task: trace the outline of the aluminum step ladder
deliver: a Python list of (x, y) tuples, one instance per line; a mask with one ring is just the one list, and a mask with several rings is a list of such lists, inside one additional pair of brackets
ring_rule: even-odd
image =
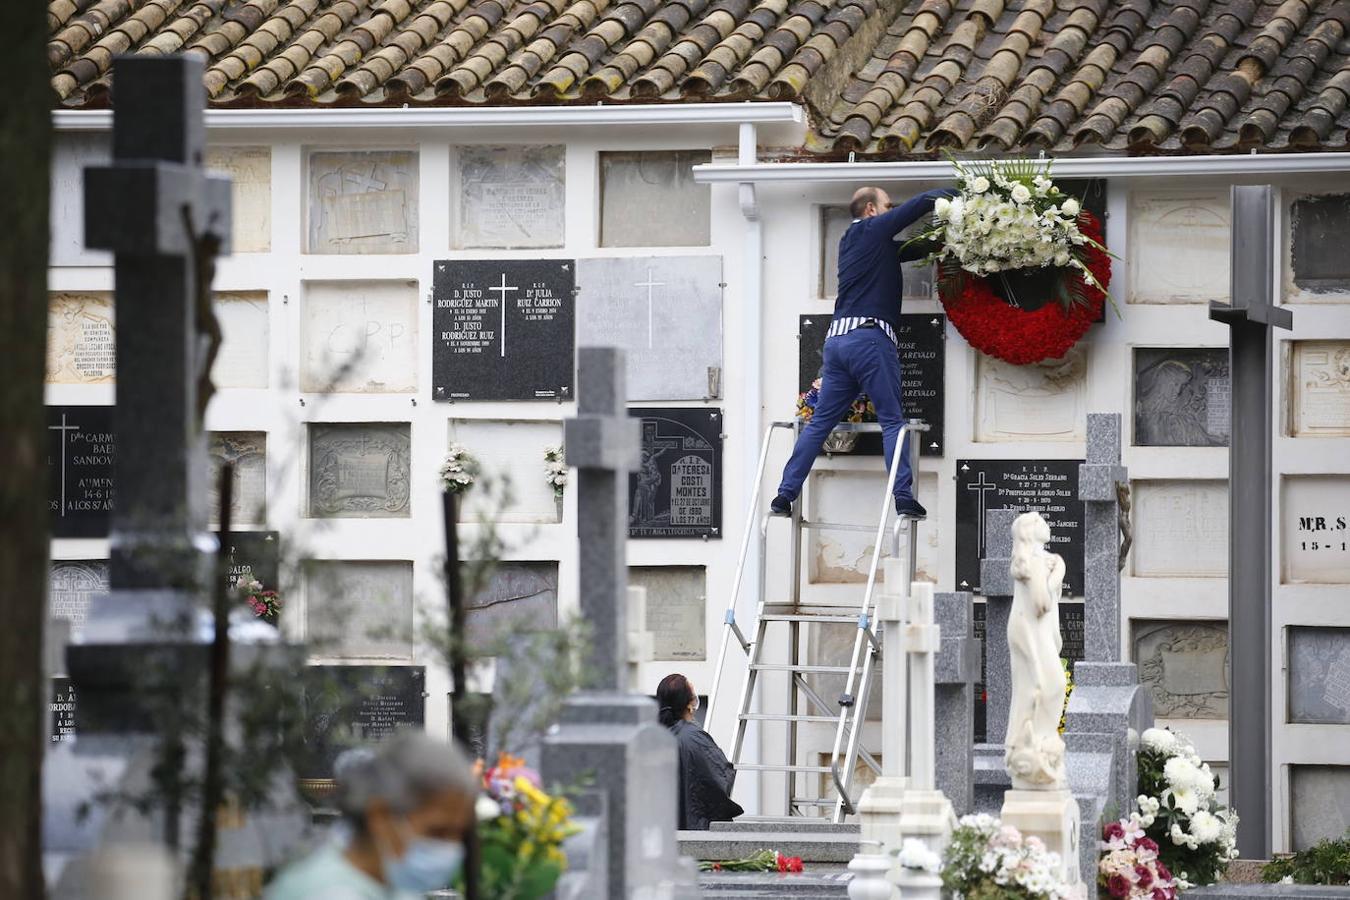
[[(729, 647), (734, 643), (745, 653), (746, 665), (737, 698), (737, 719), (729, 757), (738, 772), (773, 772), (785, 775), (787, 812), (790, 816), (830, 814), (836, 824), (854, 812), (855, 799), (850, 793), (858, 759), (879, 775), (880, 763), (862, 744), (873, 666), (880, 659), (881, 645), (874, 615), (878, 568), (889, 536), (891, 554), (906, 561), (905, 592), (916, 568), (917, 520), (895, 516), (892, 494), (901, 456), (898, 451), (888, 470), (877, 526), (816, 522), (803, 517), (806, 493), (783, 520), (787, 527), (787, 571), (790, 582), (786, 596), (773, 600), (766, 591), (769, 527), (774, 518), (761, 503), (763, 477), (773, 437), (781, 429), (796, 437), (799, 422), (771, 422), (765, 431), (734, 583), (726, 611), (706, 720), (712, 724), (716, 708), (729, 699), (729, 686), (722, 685)], [(856, 607), (801, 605), (802, 538), (812, 529), (874, 533), (874, 540), (866, 584)], [(799, 658), (803, 625), (814, 626), (852, 623), (856, 628), (851, 659), (834, 665), (802, 663)], [(788, 732), (783, 762), (744, 762), (742, 758), (748, 726), (753, 722), (783, 722)], [(803, 765), (797, 759), (799, 727), (811, 724), (835, 726), (829, 766)], [(760, 674), (772, 672), (789, 674), (785, 713), (751, 712)], [(758, 594), (750, 634), (740, 627), (737, 611), (752, 540), (758, 540)], [(806, 680), (809, 675), (842, 675), (846, 679), (842, 694), (831, 704)], [(803, 776), (830, 776), (836, 797), (809, 796), (814, 792), (797, 790)], [(835, 432), (881, 432), (877, 423), (842, 423)], [(917, 420), (905, 423), (898, 439), (902, 448), (905, 436), (925, 432), (929, 426)], [(919, 438), (908, 441), (911, 467), (917, 485)], [(764, 662), (765, 656), (787, 658), (787, 662)], [(771, 649), (787, 651), (766, 654)]]

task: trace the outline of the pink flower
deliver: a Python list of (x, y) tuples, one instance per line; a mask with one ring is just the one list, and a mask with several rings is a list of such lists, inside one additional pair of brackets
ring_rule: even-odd
[(1176, 892), (1167, 890), (1160, 887), (1157, 887), (1153, 889), (1151, 900), (1174, 900)]
[(1166, 865), (1160, 860), (1156, 864), (1156, 869), (1158, 877), (1167, 881), (1171, 881), (1173, 877)]
[(1116, 874), (1109, 877), (1107, 886), (1109, 895), (1114, 898), (1126, 898), (1130, 895), (1131, 886), (1130, 882), (1124, 875)]
[(1104, 835), (1107, 840), (1116, 840), (1124, 837), (1124, 829), (1119, 821), (1115, 821), (1108, 824), (1105, 828)]
[(1148, 837), (1144, 837), (1139, 839), (1136, 846), (1152, 854), (1156, 854), (1159, 852), (1159, 848), (1155, 841)]
[(1146, 866), (1136, 864), (1135, 871), (1137, 878), (1136, 882), (1141, 889), (1147, 889), (1151, 887), (1153, 882), (1153, 875), (1151, 870)]

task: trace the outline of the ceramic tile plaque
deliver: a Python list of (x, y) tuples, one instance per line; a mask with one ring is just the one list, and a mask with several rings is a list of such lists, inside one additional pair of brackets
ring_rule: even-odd
[(1339, 475), (1286, 476), (1283, 487), (1283, 508), (1279, 518), (1285, 582), (1350, 584), (1350, 476)]
[(301, 324), (301, 391), (309, 392), (372, 393), (400, 393), (416, 391), (419, 359), (417, 289), (415, 281), (334, 281), (306, 283)]
[(411, 660), (414, 637), (413, 564), (407, 561), (326, 561), (311, 561), (305, 568), (305, 610), (307, 650), (311, 656), (335, 658), (383, 658)]
[(683, 256), (675, 257), (633, 257), (578, 260), (577, 341), (581, 346), (615, 346), (624, 350), (627, 358), (627, 396), (630, 401), (641, 402), (713, 399), (721, 395), (722, 349), (722, 262), (719, 256)]
[(318, 254), (379, 254), (416, 253), (418, 249), (418, 154), (412, 151), (312, 151), (308, 155), (309, 187), (307, 252)]
[(1023, 366), (1016, 366), (983, 354), (978, 354), (977, 371), (975, 440), (982, 442), (1046, 442), (1081, 441), (1085, 439), (1087, 380), (1087, 352), (1081, 345), (1070, 350), (1064, 358)]
[(49, 298), (46, 376), (47, 384), (104, 384), (114, 382), (116, 362), (115, 339), (115, 316), (112, 294), (105, 292), (54, 292)]
[(405, 423), (310, 423), (309, 427), (309, 516), (323, 518), (407, 518), (410, 514), (410, 426)]
[(454, 247), (459, 248), (520, 248), (561, 247), (564, 242), (565, 216), (564, 147), (560, 145), (514, 146), (464, 146), (456, 148), (459, 184), (453, 199), (457, 204)]
[(646, 589), (646, 626), (653, 635), (655, 660), (685, 661), (701, 661), (707, 659), (707, 599), (706, 568), (701, 566), (638, 566), (629, 568), (629, 584)]
[(1334, 627), (1292, 626), (1288, 630), (1288, 720), (1293, 723), (1305, 724), (1350, 725), (1350, 628)]
[(463, 521), (476, 521), (484, 517), (499, 522), (553, 523), (560, 520), (560, 502), (552, 486), (546, 482), (544, 455), (546, 448), (560, 446), (562, 442), (562, 424), (555, 420), (451, 419), (449, 425), (449, 441), (464, 445), (479, 462), (484, 485), (504, 485), (510, 494), (505, 500), (494, 490), (470, 491), (465, 495), (461, 515)]
[(1350, 437), (1350, 341), (1334, 341), (1302, 341), (1293, 343), (1292, 362), (1291, 433), (1297, 437)]
[(102, 537), (108, 534), (115, 494), (114, 483), (115, 437), (113, 431), (111, 406), (47, 406), (46, 410), (48, 431), (49, 505), (53, 537)]
[(206, 151), (205, 166), (213, 173), (231, 178), (231, 216), (232, 224), (231, 253), (236, 254), (269, 252), (271, 239), (271, 148), (264, 146), (214, 146)]
[(1154, 715), (1159, 718), (1210, 719), (1227, 719), (1229, 694), (1227, 670), (1228, 658), (1227, 626), (1225, 622), (1174, 620), (1140, 620), (1133, 623), (1133, 657), (1138, 670), (1140, 683), (1148, 687), (1153, 698)]
[(1213, 300), (1227, 301), (1229, 291), (1230, 204), (1228, 187), (1187, 191), (1137, 191), (1130, 194), (1128, 263), (1130, 268), (1129, 302), (1159, 304), (1182, 303), (1203, 303)]
[(214, 310), (222, 331), (222, 342), (212, 369), (212, 381), (218, 389), (263, 389), (269, 386), (270, 377), (269, 372), (270, 326), (267, 292), (216, 292), (213, 301)]
[(630, 475), (629, 538), (720, 538), (722, 519), (721, 502), (722, 480), (722, 414), (720, 408), (631, 408), (628, 415), (641, 419), (641, 461), (639, 470)]
[(1228, 486), (1225, 480), (1149, 480), (1133, 482), (1134, 545), (1132, 550), (1133, 572), (1136, 576), (1179, 577), (1209, 576), (1226, 577), (1228, 570)]
[(1225, 348), (1135, 348), (1134, 356), (1134, 444), (1143, 446), (1227, 447), (1231, 426), (1231, 384), (1229, 374), (1229, 351)]
[(219, 473), (224, 463), (232, 463), (234, 467), (231, 510), (231, 526), (265, 524), (267, 511), (266, 432), (213, 432), (209, 434), (208, 447), (210, 470), (208, 485), (208, 514), (212, 522), (220, 522)]
[(709, 151), (690, 150), (662, 151), (600, 152), (600, 247), (666, 246), (671, 247), (709, 246), (711, 231), (711, 185), (695, 183), (692, 166), (711, 162)]

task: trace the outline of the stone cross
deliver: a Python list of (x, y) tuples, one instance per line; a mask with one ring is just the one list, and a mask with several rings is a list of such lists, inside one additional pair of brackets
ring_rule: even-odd
[(195, 584), (200, 575), (196, 540), (205, 529), (206, 460), (198, 416), (197, 382), (201, 360), (197, 304), (210, 273), (199, 271), (198, 240), (209, 231), (226, 251), (229, 233), (229, 179), (208, 177), (202, 166), (205, 145), (203, 69), (201, 61), (188, 57), (129, 56), (116, 59), (112, 165), (85, 170), (85, 241), (88, 247), (114, 251), (115, 306), (118, 324), (116, 406), (115, 410), (117, 502), (112, 514), (110, 576), (112, 589), (148, 589)]
[(980, 678), (980, 645), (974, 637), (972, 595), (967, 592), (934, 594), (934, 616), (941, 636), (935, 662), (936, 717), (934, 730), (936, 747), (936, 787), (949, 798), (957, 815), (964, 815), (973, 811), (973, 732), (974, 686)]
[(598, 689), (622, 691), (627, 689), (626, 669), (628, 658), (626, 541), (628, 516), (628, 473), (636, 469), (640, 460), (639, 422), (627, 416), (625, 364), (622, 351), (615, 348), (583, 347), (578, 350), (578, 416), (565, 421), (564, 433), (567, 463), (578, 470), (577, 497), (579, 564), (582, 573), (581, 610), (591, 629), (592, 684)]
[(1210, 318), (1230, 326), (1231, 411), (1229, 484), (1229, 659), (1243, 662), (1230, 668), (1229, 755), (1231, 804), (1243, 812), (1236, 838), (1247, 858), (1268, 858), (1271, 849), (1271, 657), (1272, 381), (1272, 328), (1292, 329), (1292, 312), (1274, 304), (1277, 231), (1274, 224), (1276, 190), (1270, 185), (1232, 186), (1231, 305), (1211, 301)]
[(1128, 486), (1128, 471), (1121, 465), (1120, 414), (1088, 414), (1087, 419), (1087, 461), (1079, 466), (1079, 499), (1085, 502), (1084, 524), (1085, 570), (1085, 604), (1086, 660), (1094, 662), (1119, 662), (1121, 630), (1120, 579), (1120, 511), (1118, 486)]

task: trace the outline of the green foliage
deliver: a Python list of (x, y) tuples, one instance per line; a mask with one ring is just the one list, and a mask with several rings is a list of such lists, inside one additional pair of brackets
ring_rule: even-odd
[(1263, 867), (1261, 874), (1264, 882), (1274, 883), (1290, 877), (1295, 884), (1326, 885), (1350, 885), (1350, 830), (1339, 840), (1324, 839), (1312, 847), (1289, 856), (1274, 860)]

